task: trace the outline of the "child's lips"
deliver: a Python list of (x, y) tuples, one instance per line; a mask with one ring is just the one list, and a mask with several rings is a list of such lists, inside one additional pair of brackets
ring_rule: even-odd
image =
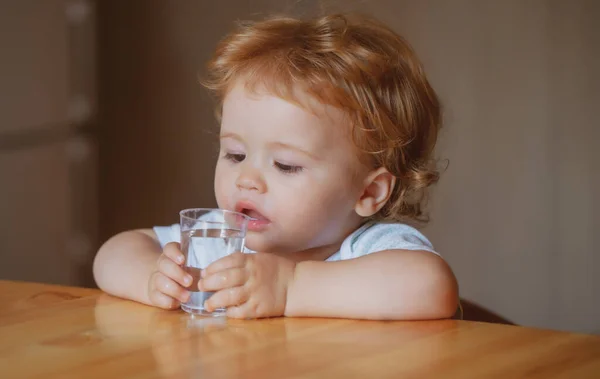
[(260, 221), (267, 221), (269, 220), (265, 217), (259, 212), (255, 210), (253, 210), (247, 209), (249, 210), (244, 210), (243, 213), (255, 220)]
[(270, 221), (269, 221), (265, 219), (261, 220), (259, 219), (253, 219), (248, 222), (247, 230), (250, 231), (254, 232), (258, 232), (263, 230), (270, 225)]
[(253, 204), (249, 202), (239, 202), (236, 207), (236, 212), (242, 213), (251, 218), (248, 223), (247, 229), (250, 231), (260, 231), (265, 229), (271, 222), (270, 220), (257, 210), (255, 208)]
[(255, 210), (244, 210), (244, 214), (251, 218), (248, 223), (247, 227), (249, 231), (257, 232), (263, 230), (270, 224), (270, 220), (268, 219), (259, 212)]

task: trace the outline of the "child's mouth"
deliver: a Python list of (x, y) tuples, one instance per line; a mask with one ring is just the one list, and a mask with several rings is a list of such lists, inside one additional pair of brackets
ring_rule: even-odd
[(241, 213), (242, 213), (256, 220), (268, 221), (268, 219), (262, 215), (262, 214), (255, 210), (251, 209), (243, 209)]
[(237, 209), (237, 212), (241, 213), (251, 218), (251, 219), (248, 223), (247, 231), (253, 231), (255, 232), (264, 230), (271, 222), (271, 221), (257, 210), (253, 208), (252, 204), (246, 203), (238, 203)]

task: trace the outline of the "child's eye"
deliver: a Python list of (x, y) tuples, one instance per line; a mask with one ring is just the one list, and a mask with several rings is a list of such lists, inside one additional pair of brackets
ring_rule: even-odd
[(245, 154), (231, 153), (226, 153), (224, 157), (226, 159), (231, 161), (235, 163), (241, 163), (239, 162), (245, 161), (244, 160), (246, 156)]
[(280, 171), (283, 173), (287, 174), (291, 174), (301, 172), (304, 168), (300, 166), (289, 165), (280, 163), (281, 162), (274, 162), (274, 166)]

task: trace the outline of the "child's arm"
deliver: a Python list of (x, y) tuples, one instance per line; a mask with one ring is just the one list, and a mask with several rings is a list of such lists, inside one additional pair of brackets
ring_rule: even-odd
[(444, 260), (430, 252), (399, 250), (388, 250), (353, 259), (335, 262), (325, 262), (307, 261), (296, 264), (294, 278), (288, 292), (285, 316), (341, 317), (345, 318), (411, 320), (449, 318), (455, 313), (458, 302), (458, 285), (452, 271)]
[(446, 262), (436, 255), (426, 251), (388, 250), (352, 259), (333, 262), (306, 261), (297, 263), (277, 255), (264, 253), (250, 254), (237, 253), (220, 259), (203, 270), (203, 277), (199, 284), (200, 290), (217, 291), (204, 305), (208, 309), (228, 307), (227, 316), (238, 318), (249, 318), (279, 316), (334, 317), (364, 319), (397, 320), (411, 320), (449, 318), (455, 313), (458, 302), (458, 291), (456, 279)]
[(192, 278), (182, 270), (183, 256), (179, 251), (177, 244), (170, 244), (161, 249), (154, 231), (150, 229), (144, 229), (125, 232), (118, 234), (107, 241), (99, 250), (94, 261), (93, 271), (96, 282), (100, 289), (110, 294), (147, 304), (169, 309), (178, 307), (180, 301), (186, 301), (189, 296), (189, 292), (183, 288), (185, 284), (190, 285)]

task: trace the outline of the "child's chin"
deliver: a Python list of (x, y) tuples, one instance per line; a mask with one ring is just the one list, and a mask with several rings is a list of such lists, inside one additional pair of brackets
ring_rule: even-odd
[(263, 238), (256, 233), (248, 232), (245, 241), (245, 246), (246, 248), (256, 252), (271, 252), (273, 247), (271, 243), (269, 243)]

